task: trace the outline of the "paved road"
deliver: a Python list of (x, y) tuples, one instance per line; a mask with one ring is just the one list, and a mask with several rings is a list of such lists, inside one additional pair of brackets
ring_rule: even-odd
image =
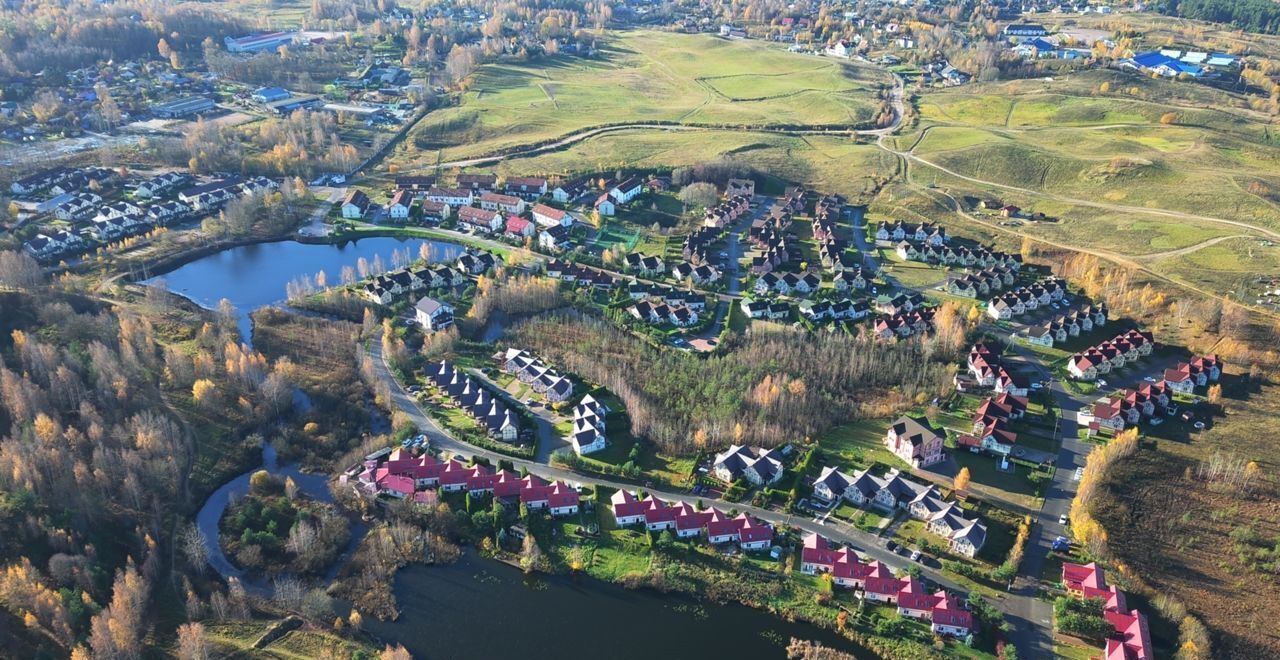
[(1034, 523), (1013, 593), (1020, 597), (1009, 601), (1011, 618), (1016, 617), (1014, 640), (1016, 646), (1028, 657), (1050, 657), (1053, 651), (1051, 603), (1036, 598), (1039, 588), (1039, 577), (1050, 553), (1053, 540), (1059, 536), (1069, 536), (1067, 528), (1059, 522), (1059, 517), (1068, 513), (1076, 488), (1074, 477), (1077, 467), (1083, 467), (1092, 445), (1079, 440), (1075, 421), (1078, 411), (1088, 403), (1087, 397), (1078, 397), (1070, 393), (1064, 386), (1032, 352), (1015, 341), (1010, 344), (1006, 354), (1006, 361), (1036, 373), (1044, 381), (1059, 410), (1056, 434), (1061, 440), (1055, 472), (1045, 492), (1044, 504), (1034, 518)]
[[(436, 449), (464, 456), (483, 457), (495, 463), (502, 460), (510, 461), (517, 470), (521, 468), (546, 479), (632, 490), (640, 488), (636, 484), (599, 476), (579, 474), (541, 461), (515, 458), (466, 443), (450, 435), (425, 414), (417, 402), (395, 378), (383, 357), (380, 340), (370, 342), (369, 352), (378, 377), (387, 383), (391, 392), (391, 404), (408, 416)], [(783, 524), (808, 532), (818, 533), (836, 542), (849, 544), (863, 556), (883, 562), (896, 570), (910, 564), (908, 560), (887, 550), (876, 536), (845, 525), (819, 524), (808, 518), (758, 508), (745, 503), (722, 505), (744, 512), (774, 524)], [(670, 492), (650, 487), (643, 489), (665, 500), (695, 504), (704, 499), (685, 493)], [(968, 593), (964, 588), (926, 568), (922, 568), (922, 575), (937, 584), (960, 593)]]

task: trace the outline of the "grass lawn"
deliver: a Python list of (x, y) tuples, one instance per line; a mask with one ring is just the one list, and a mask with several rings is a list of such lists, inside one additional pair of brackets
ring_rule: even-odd
[(900, 459), (887, 449), (883, 443), (884, 434), (891, 421), (882, 420), (863, 420), (834, 428), (819, 438), (818, 445), (835, 461), (828, 461), (828, 464), (838, 464), (844, 469), (864, 469), (877, 462), (889, 465), (900, 464)]
[(1054, 657), (1063, 660), (1093, 660), (1101, 655), (1102, 650), (1098, 648), (1055, 643), (1054, 648)]
[(948, 272), (943, 268), (929, 265), (919, 262), (906, 261), (899, 259), (894, 251), (883, 251), (887, 258), (882, 276), (897, 282), (900, 286), (914, 288), (931, 287), (948, 279)]
[(1033, 509), (1038, 505), (1031, 482), (1026, 478), (1030, 470), (1022, 465), (1015, 466), (1015, 472), (1011, 473), (1002, 472), (998, 468), (998, 459), (984, 455), (974, 454), (968, 451), (953, 450), (952, 455), (960, 467), (967, 467), (970, 473), (971, 483), (970, 489), (980, 497), (984, 491), (996, 496)]

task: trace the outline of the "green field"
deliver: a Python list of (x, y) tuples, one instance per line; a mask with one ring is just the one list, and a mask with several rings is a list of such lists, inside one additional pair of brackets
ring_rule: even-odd
[(414, 129), (412, 140), (422, 151), (442, 150), (445, 161), (543, 141), (589, 127), (620, 123), (655, 121), (724, 126), (844, 126), (867, 123), (875, 114), (877, 88), (890, 83), (887, 75), (872, 67), (793, 54), (761, 41), (730, 41), (710, 36), (637, 31), (611, 33), (595, 58), (559, 57), (528, 63), (507, 62), (485, 65), (473, 76), (459, 106), (433, 112)]

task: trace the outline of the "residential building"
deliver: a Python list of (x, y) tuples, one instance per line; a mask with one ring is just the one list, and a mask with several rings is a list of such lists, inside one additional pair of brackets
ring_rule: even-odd
[(944, 456), (943, 450), (945, 433), (931, 426), (928, 420), (922, 417), (915, 417), (903, 415), (888, 430), (886, 437), (886, 444), (891, 451), (914, 468), (922, 468), (943, 460)]
[(415, 305), (415, 318), (420, 326), (429, 331), (438, 331), (453, 325), (453, 308), (448, 304), (430, 297), (423, 297)]

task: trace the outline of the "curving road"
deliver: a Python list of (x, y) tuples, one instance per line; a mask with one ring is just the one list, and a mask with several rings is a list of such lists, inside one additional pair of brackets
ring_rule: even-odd
[[(537, 460), (515, 458), (466, 443), (447, 432), (431, 419), (395, 377), (382, 354), (381, 341), (375, 339), (369, 343), (368, 353), (374, 365), (377, 377), (387, 383), (391, 392), (391, 404), (409, 417), (428, 438), (432, 447), (459, 455), (486, 458), (495, 464), (499, 461), (510, 461), (517, 470), (521, 468), (546, 479), (632, 490), (640, 488), (637, 484), (595, 475), (586, 475), (551, 465), (541, 451)], [(818, 533), (834, 541), (851, 545), (861, 554), (882, 562), (897, 570), (911, 563), (882, 547), (879, 537), (841, 523), (818, 523), (809, 518), (759, 508), (746, 503), (726, 505), (774, 524), (783, 524), (809, 532)], [(665, 500), (697, 504), (702, 498), (685, 493), (666, 491), (646, 485), (643, 489)], [(928, 569), (923, 569), (922, 575), (937, 584), (960, 593), (967, 593), (964, 588)]]

